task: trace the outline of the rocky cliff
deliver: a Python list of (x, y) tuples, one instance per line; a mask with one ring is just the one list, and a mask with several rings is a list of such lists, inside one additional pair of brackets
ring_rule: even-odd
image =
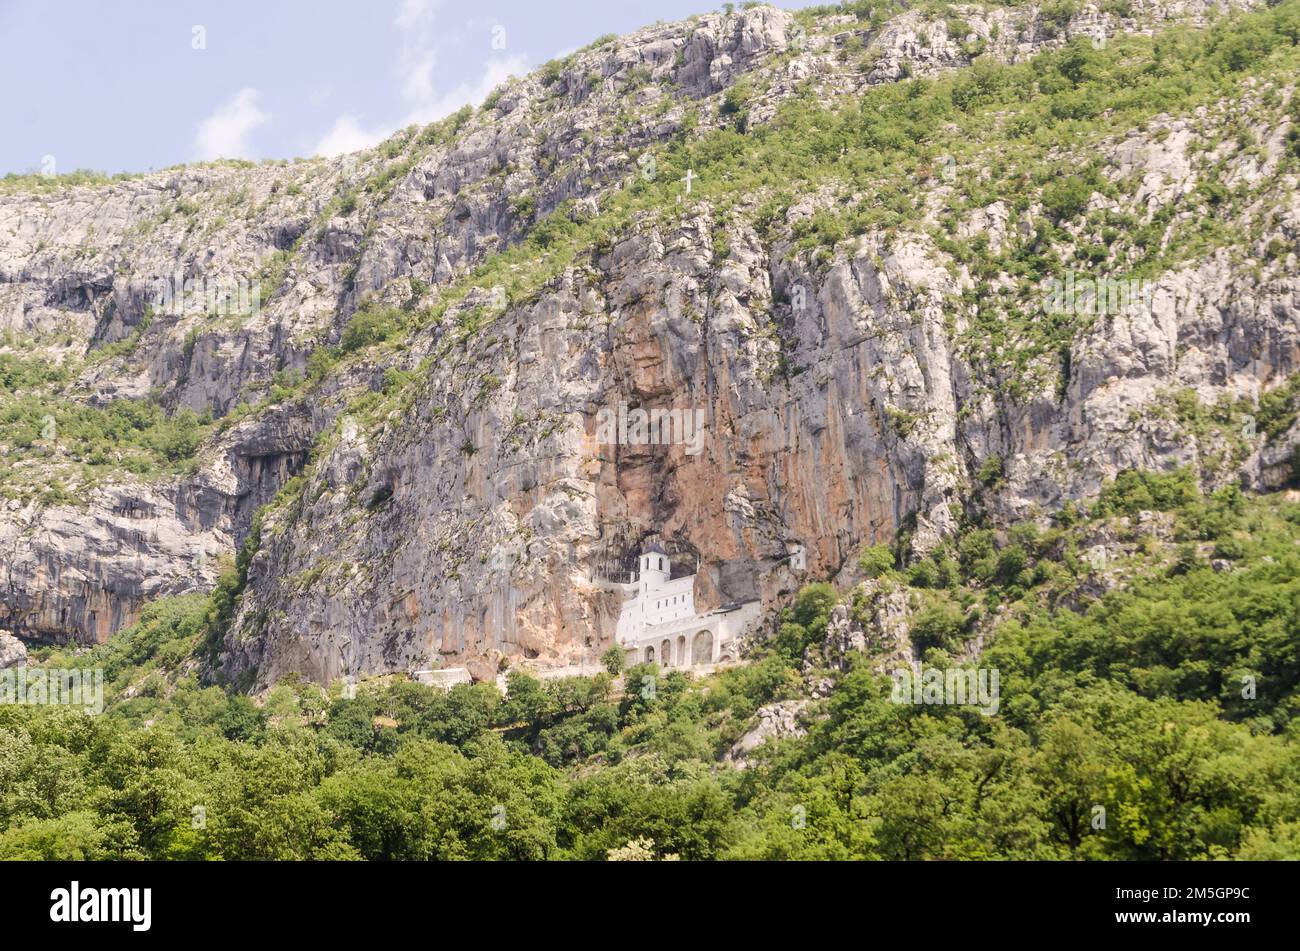
[[(316, 680), (455, 663), (487, 678), (504, 662), (557, 666), (595, 657), (611, 641), (617, 606), (592, 581), (652, 531), (700, 560), (696, 602), (706, 607), (756, 597), (773, 606), (810, 577), (851, 576), (861, 546), (904, 534), (920, 554), (976, 513), (997, 522), (1044, 517), (1127, 468), (1193, 467), (1205, 483), (1270, 488), (1287, 482), (1300, 432), (1289, 402), (1300, 360), (1295, 72), (1253, 61), (1219, 84), (1103, 102), (1087, 98), (1095, 76), (1223, 27), (1224, 4), (1144, 2), (1094, 9), (954, 5), (883, 16), (854, 8), (794, 15), (765, 6), (656, 26), (588, 48), (498, 89), (484, 105), (344, 159), (187, 167), (101, 184), (18, 183), (0, 190), (0, 303), (5, 381), (0, 626), (32, 641), (104, 641), (154, 598), (212, 587), (241, 547), (237, 608), (216, 661), (222, 674), (265, 685), (292, 671)], [(609, 440), (599, 420), (622, 407), (702, 412), (702, 439)], [(804, 574), (786, 561), (796, 542), (809, 552)]]

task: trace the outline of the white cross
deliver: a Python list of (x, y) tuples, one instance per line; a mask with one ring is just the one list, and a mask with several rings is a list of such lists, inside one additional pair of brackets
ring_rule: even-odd
[(688, 170), (684, 180), (686, 184), (686, 193), (690, 194), (691, 192), (693, 176), (693, 170)]

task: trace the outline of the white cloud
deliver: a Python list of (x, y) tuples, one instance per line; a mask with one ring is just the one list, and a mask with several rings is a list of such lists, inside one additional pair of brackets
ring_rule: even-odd
[(489, 59), (484, 65), (484, 72), (476, 83), (464, 82), (442, 93), (437, 92), (433, 77), (437, 54), (433, 38), (434, 14), (440, 0), (403, 0), (393, 24), (402, 36), (396, 66), (399, 94), (405, 105), (405, 113), (400, 123), (367, 129), (360, 124), (358, 116), (345, 114), (337, 117), (332, 128), (316, 145), (316, 155), (332, 156), (372, 146), (399, 129), (412, 124), (426, 124), (445, 117), (465, 105), (481, 102), (490, 91), (511, 75), (522, 75), (527, 69), (527, 58), (521, 55)]
[(405, 32), (412, 32), (422, 30), (432, 25), (433, 12), (438, 4), (436, 0), (402, 0), (397, 17), (394, 21), (394, 26)]
[(480, 103), (497, 86), (511, 75), (520, 75), (527, 71), (527, 59), (521, 55), (507, 58), (489, 60), (485, 65), (483, 74), (475, 84), (463, 83), (440, 95), (434, 93), (431, 84), (427, 94), (414, 102), (400, 123), (366, 128), (361, 125), (359, 116), (345, 114), (338, 116), (330, 130), (316, 145), (313, 154), (330, 157), (371, 147), (400, 129), (412, 124), (427, 124), (449, 115), (465, 105)]
[(476, 104), (484, 100), (491, 91), (512, 75), (522, 75), (527, 69), (527, 60), (522, 54), (509, 57), (489, 60), (485, 65), (484, 71), (477, 84), (462, 83), (442, 95), (434, 95), (430, 88), (428, 97), (415, 101), (402, 124), (404, 126), (413, 123), (425, 124), (447, 116), (467, 104)]
[(194, 141), (196, 156), (200, 161), (221, 158), (249, 158), (251, 153), (249, 137), (253, 130), (270, 122), (272, 116), (258, 107), (259, 92), (253, 88), (247, 87), (242, 89), (230, 100), (200, 122)]
[(369, 148), (381, 141), (392, 130), (366, 130), (360, 125), (359, 116), (345, 114), (338, 117), (328, 133), (319, 142), (315, 148), (315, 154), (330, 157)]
[(408, 100), (419, 101), (434, 96), (433, 71), (435, 57), (432, 49), (418, 54), (404, 55), (401, 67), (402, 85), (402, 96)]

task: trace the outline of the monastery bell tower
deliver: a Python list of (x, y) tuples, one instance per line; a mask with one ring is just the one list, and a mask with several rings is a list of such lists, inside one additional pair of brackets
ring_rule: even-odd
[(652, 540), (643, 547), (640, 559), (640, 592), (642, 597), (666, 583), (671, 577), (671, 564), (667, 552), (657, 540)]

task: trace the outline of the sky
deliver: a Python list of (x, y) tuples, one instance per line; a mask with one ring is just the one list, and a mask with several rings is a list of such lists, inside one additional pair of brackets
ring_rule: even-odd
[[(12, 98), (0, 125), (0, 173), (50, 171), (61, 174), (81, 168), (113, 173), (142, 171), (215, 158), (288, 158), (338, 154), (366, 147), (405, 125), (434, 121), (468, 103), (477, 104), (508, 75), (520, 75), (609, 33), (626, 33), (659, 20), (673, 20), (721, 8), (710, 0), (573, 0), (315, 0), (124, 0), (120, 2), (0, 0), (0, 82)], [(796, 9), (812, 0), (777, 0), (777, 5)]]

